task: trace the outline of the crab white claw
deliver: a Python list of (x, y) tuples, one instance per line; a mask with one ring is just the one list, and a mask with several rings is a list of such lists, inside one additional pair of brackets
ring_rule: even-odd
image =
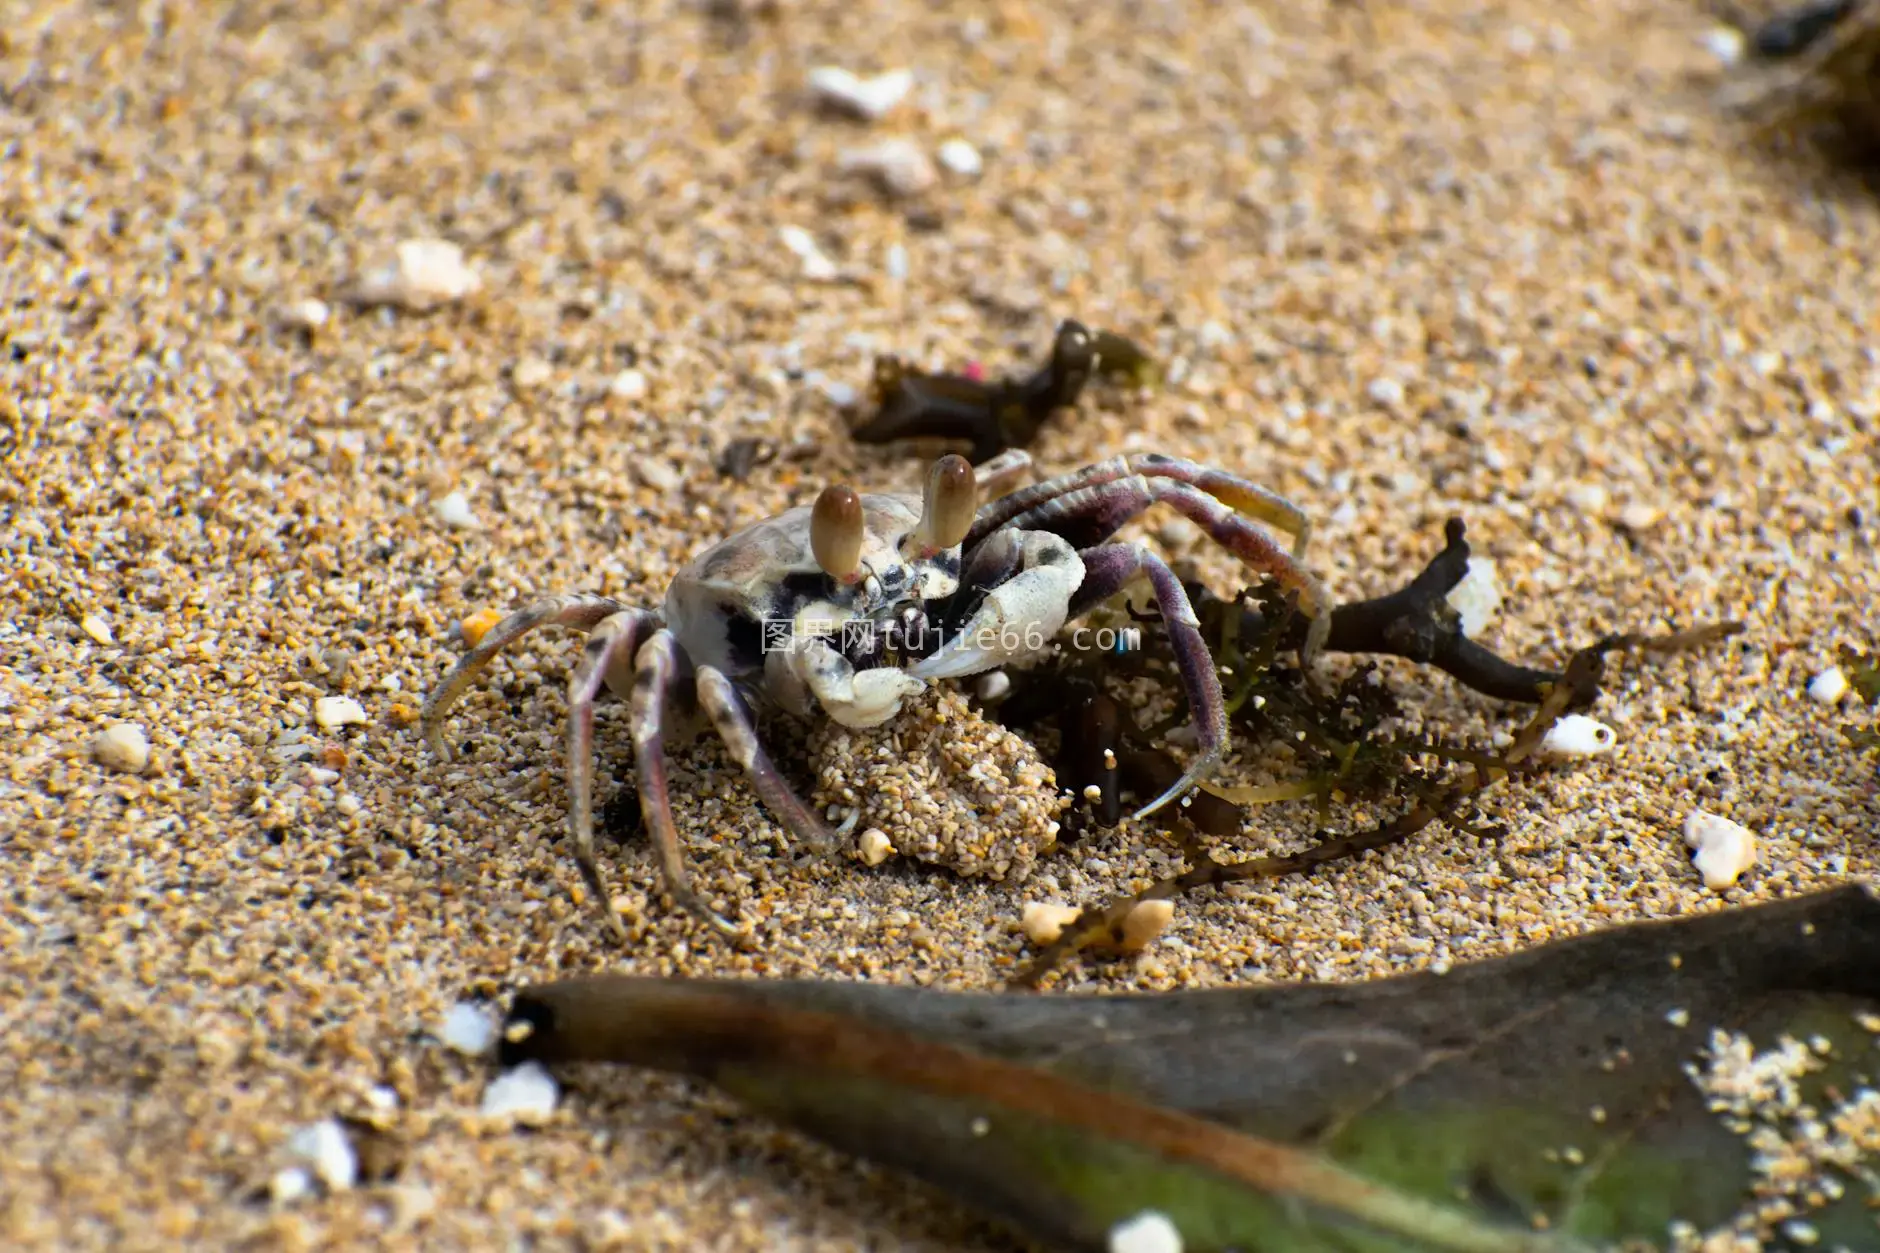
[[(690, 884), (667, 789), (665, 715), (685, 684), (769, 811), (792, 836), (818, 849), (833, 849), (836, 838), (779, 773), (757, 733), (753, 704), (864, 729), (888, 722), (932, 681), (980, 674), (1048, 652), (1062, 628), (1145, 577), (1165, 623), (1194, 719), (1198, 750), (1182, 779), (1136, 814), (1144, 817), (1190, 791), (1214, 769), (1228, 748), (1227, 716), (1219, 677), (1183, 586), (1162, 560), (1144, 546), (1113, 539), (1121, 528), (1157, 503), (1175, 508), (1254, 571), (1291, 589), (1313, 621), (1302, 654), (1309, 657), (1325, 639), (1330, 607), (1316, 580), (1300, 563), (1309, 522), (1292, 504), (1224, 471), (1154, 454), (1120, 456), (1053, 479), (1002, 491), (1029, 476), (1029, 459), (1017, 452), (975, 470), (955, 455), (931, 466), (921, 495), (859, 494), (844, 485), (827, 488), (815, 502), (759, 523), (706, 550), (674, 578), (660, 613), (585, 594), (547, 598), (504, 619), (467, 655), (425, 703), (425, 738), (443, 757), (442, 719), (480, 673), (505, 647), (544, 624), (591, 632), (570, 682), (568, 758), (571, 833), (582, 874), (623, 942), (628, 935), (601, 877), (593, 848), (592, 772), (594, 707), (603, 688), (628, 699), (640, 805), (667, 891), (676, 903), (742, 943), (751, 937), (712, 909)], [(1279, 528), (1297, 539), (1289, 555), (1255, 521)]]

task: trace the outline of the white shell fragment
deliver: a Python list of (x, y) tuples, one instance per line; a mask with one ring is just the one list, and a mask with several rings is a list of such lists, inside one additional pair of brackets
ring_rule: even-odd
[(878, 828), (871, 827), (863, 831), (859, 838), (858, 849), (861, 860), (868, 866), (877, 866), (894, 854), (895, 850), (887, 835)]
[(354, 296), (361, 302), (419, 310), (462, 299), (481, 289), (481, 279), (468, 265), (459, 245), (438, 239), (412, 239), (397, 244), (392, 262), (366, 272), (360, 279)]
[(480, 527), (481, 523), (472, 510), (465, 495), (460, 491), (453, 491), (434, 502), (433, 507), (439, 519), (449, 526), (460, 529), (472, 529)]
[(1468, 561), (1464, 578), (1447, 594), (1446, 601), (1459, 613), (1463, 635), (1476, 639), (1503, 602), (1496, 567), (1492, 560), (1472, 556)]
[(559, 1095), (557, 1083), (541, 1063), (530, 1061), (523, 1063), (499, 1076), (486, 1088), (480, 1107), (482, 1116), (493, 1118), (511, 1118), (526, 1124), (546, 1121), (554, 1113)]
[(552, 377), (553, 369), (549, 362), (537, 356), (528, 356), (520, 359), (515, 365), (512, 372), (512, 383), (519, 389), (527, 390), (540, 387)]
[(628, 401), (637, 401), (645, 398), (649, 390), (649, 385), (646, 375), (638, 368), (628, 368), (616, 374), (609, 384), (609, 393), (616, 398)]
[(313, 1190), (313, 1177), (305, 1167), (292, 1166), (281, 1169), (273, 1175), (269, 1183), (269, 1199), (277, 1206), (288, 1206), (310, 1195)]
[(949, 172), (959, 176), (969, 178), (978, 176), (983, 171), (983, 160), (978, 150), (969, 142), (962, 138), (953, 138), (942, 143), (937, 152), (938, 163)]
[(1009, 675), (1002, 669), (988, 672), (977, 677), (975, 681), (975, 696), (981, 704), (995, 703), (1005, 698), (1010, 693), (1012, 685)]
[(1837, 665), (1814, 676), (1809, 683), (1807, 688), (1809, 696), (1819, 703), (1830, 706), (1837, 705), (1849, 689), (1849, 680), (1844, 672)]
[(306, 1162), (320, 1181), (335, 1192), (348, 1190), (356, 1183), (358, 1171), (358, 1158), (343, 1127), (334, 1119), (328, 1118), (293, 1132), (288, 1142), (288, 1151)]
[(1110, 1228), (1108, 1242), (1109, 1253), (1182, 1253), (1184, 1246), (1179, 1230), (1167, 1216), (1156, 1211), (1144, 1211)]
[(95, 760), (108, 768), (132, 774), (141, 774), (149, 763), (149, 743), (142, 729), (134, 724), (121, 723), (110, 726), (99, 732), (92, 742), (92, 752)]
[(838, 269), (835, 263), (823, 252), (812, 234), (804, 228), (793, 225), (786, 225), (779, 228), (779, 236), (783, 244), (801, 261), (801, 272), (804, 277), (813, 281), (828, 281), (837, 277)]
[(95, 613), (85, 615), (80, 622), (80, 627), (84, 634), (98, 644), (104, 646), (110, 646), (116, 642), (108, 621)]
[(1709, 889), (1720, 891), (1734, 885), (1743, 873), (1756, 864), (1758, 857), (1755, 834), (1747, 828), (1729, 819), (1696, 809), (1687, 818), (1684, 825), (1684, 840), (1695, 852), (1693, 862)]
[(1029, 942), (1036, 946), (1049, 945), (1061, 937), (1064, 928), (1080, 915), (1081, 911), (1078, 907), (1051, 902), (1034, 902), (1025, 903), (1021, 917), (1021, 927)]
[(314, 703), (314, 721), (322, 730), (332, 730), (351, 724), (365, 724), (368, 720), (367, 712), (357, 700), (342, 696), (321, 697)]
[(279, 325), (285, 329), (312, 332), (322, 328), (330, 319), (330, 307), (319, 299), (309, 298), (291, 302), (278, 309), (275, 316)]
[(808, 80), (811, 89), (823, 103), (868, 121), (878, 120), (894, 109), (906, 96), (913, 86), (914, 78), (910, 70), (900, 68), (865, 80), (841, 67), (825, 66), (812, 70)]
[(446, 1012), (438, 1033), (444, 1046), (465, 1055), (475, 1057), (487, 1054), (495, 1044), (497, 1031), (495, 1023), (485, 1008), (473, 1002), (458, 1002)]
[(1746, 46), (1746, 40), (1742, 31), (1732, 26), (1720, 25), (1707, 30), (1701, 38), (1704, 45), (1722, 65), (1729, 66), (1734, 65), (1742, 59)]
[(916, 195), (932, 187), (939, 177), (934, 165), (922, 147), (907, 138), (891, 138), (861, 147), (845, 149), (838, 155), (837, 165), (840, 172), (870, 177), (889, 193), (898, 196)]
[(1541, 756), (1566, 759), (1591, 757), (1603, 755), (1615, 747), (1618, 738), (1612, 728), (1590, 717), (1575, 714), (1560, 718), (1544, 736), (1538, 750)]

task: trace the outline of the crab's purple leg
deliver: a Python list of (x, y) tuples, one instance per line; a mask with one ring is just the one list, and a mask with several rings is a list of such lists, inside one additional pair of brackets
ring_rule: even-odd
[(425, 702), (421, 716), (424, 737), (434, 753), (447, 762), (452, 755), (443, 737), (442, 721), (449, 710), (488, 665), (505, 647), (540, 627), (552, 625), (586, 630), (629, 607), (605, 596), (576, 594), (546, 598), (508, 616), (495, 626), (481, 642), (465, 656)]
[(1199, 751), (1181, 778), (1163, 794), (1136, 812), (1135, 819), (1144, 818), (1184, 795), (1215, 770), (1229, 746), (1229, 723), (1222, 686), (1194, 609), (1179, 579), (1161, 558), (1135, 543), (1112, 543), (1080, 551), (1086, 575), (1071, 604), (1071, 617), (1083, 615), (1119, 592), (1140, 575), (1148, 575), (1156, 604), (1167, 628), (1195, 726)]
[(730, 680), (714, 667), (700, 666), (697, 672), (697, 691), (702, 708), (733, 758), (743, 769), (764, 805), (792, 835), (818, 852), (827, 854), (834, 848), (834, 837), (825, 824), (796, 794), (763, 747), (750, 711)]
[(1318, 580), (1266, 534), (1220, 500), (1178, 480), (1131, 475), (1092, 487), (1078, 488), (1045, 501), (1014, 518), (1009, 525), (1018, 530), (1042, 530), (1060, 535), (1081, 549), (1106, 543), (1125, 525), (1156, 504), (1167, 504), (1199, 525), (1217, 543), (1254, 570), (1276, 577), (1281, 585), (1300, 594), (1301, 609), (1329, 627), (1328, 603)]
[(594, 626), (570, 681), (568, 742), (566, 767), (570, 804), (570, 830), (580, 871), (618, 939), (626, 943), (628, 935), (600, 875), (593, 844), (593, 739), (594, 707), (603, 683), (618, 696), (632, 693), (632, 662), (638, 650), (660, 626), (658, 615), (642, 610), (627, 610), (608, 616)]
[(1292, 556), (1302, 556), (1310, 535), (1310, 520), (1297, 506), (1241, 477), (1193, 462), (1153, 453), (1141, 453), (1115, 457), (1033, 485), (988, 502), (981, 509), (965, 542), (968, 548), (995, 531), (1055, 499), (1136, 476), (1174, 480), (1192, 486), (1244, 514), (1295, 536)]
[(664, 710), (690, 663), (671, 631), (662, 628), (645, 641), (637, 653), (630, 706), (630, 721), (636, 753), (636, 779), (644, 822), (660, 865), (664, 887), (675, 903), (737, 943), (749, 938), (739, 927), (716, 914), (690, 884), (670, 806), (664, 743)]

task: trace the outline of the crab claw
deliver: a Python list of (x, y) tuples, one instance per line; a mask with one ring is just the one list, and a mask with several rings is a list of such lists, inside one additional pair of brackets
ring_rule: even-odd
[(820, 494), (812, 509), (810, 535), (812, 552), (819, 568), (842, 584), (852, 584), (862, 577), (861, 556), (865, 535), (865, 522), (860, 498), (852, 488), (844, 485), (830, 485)]

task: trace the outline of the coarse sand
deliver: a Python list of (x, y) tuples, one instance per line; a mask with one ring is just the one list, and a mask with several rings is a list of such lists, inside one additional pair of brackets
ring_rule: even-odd
[[(1310, 562), (1340, 599), (1387, 591), (1435, 551), (1452, 514), (1498, 568), (1506, 602), (1482, 637), (1505, 655), (1549, 665), (1602, 634), (1742, 618), (1747, 634), (1701, 654), (1620, 662), (1598, 713), (1618, 748), (1491, 794), (1499, 842), (1438, 827), (1362, 863), (1182, 903), (1165, 935), (1132, 962), (1078, 966), (1055, 987), (1117, 990), (1357, 978), (1482, 957), (1600, 926), (1783, 897), (1877, 871), (1875, 773), (1842, 736), (1867, 714), (1810, 699), (1808, 681), (1875, 632), (1880, 202), (1806, 149), (1755, 145), (1713, 102), (1723, 72), (1698, 5), (1602, 1), (1375, 4), (868, 3), (142, 5), (0, 2), (0, 866), (0, 1244), (10, 1248), (314, 1247), (804, 1249), (1012, 1247), (938, 1195), (811, 1145), (682, 1082), (577, 1070), (552, 1121), (522, 1132), (478, 1120), (486, 1070), (438, 1041), (450, 1007), (577, 971), (850, 977), (989, 989), (1024, 959), (1023, 903), (1107, 900), (1176, 867), (1171, 847), (1132, 827), (1045, 854), (1023, 884), (791, 851), (717, 748), (675, 755), (676, 817), (705, 894), (760, 926), (757, 951), (737, 954), (661, 904), (645, 844), (603, 842), (634, 941), (623, 953), (576, 889), (561, 771), (566, 678), (579, 642), (548, 631), (507, 654), (450, 717), (455, 762), (434, 759), (412, 723), (420, 701), (463, 650), (462, 619), (577, 589), (650, 605), (700, 546), (843, 480), (914, 490), (921, 459), (848, 441), (838, 402), (887, 350), (929, 366), (1031, 364), (1063, 316), (1138, 337), (1168, 366), (1168, 384), (1144, 397), (1098, 386), (1033, 447), (1052, 472), (1132, 449), (1217, 462), (1283, 492), (1318, 519)], [(293, 1132), (333, 1115), (377, 1123), (397, 1180), (271, 1207), (263, 1195)], [(1419, 726), (1485, 744), (1521, 715), (1396, 661), (1385, 667)], [(1762, 862), (1726, 892), (1705, 889), (1679, 833), (1697, 807), (1755, 830)], [(908, 96), (873, 123), (819, 108), (806, 83), (816, 67), (913, 72)], [(924, 172), (901, 145), (901, 199), (842, 154), (896, 136), (948, 160)], [(1138, 531), (1231, 592), (1234, 565), (1158, 515)], [(1280, 851), (1310, 835), (1308, 811), (1261, 809), (1230, 852)], [(602, 803), (631, 771), (623, 719), (600, 717)], [(784, 449), (736, 483), (713, 468), (723, 446), (752, 436)], [(1222, 781), (1269, 781), (1285, 762), (1249, 746)], [(392, 275), (421, 309), (352, 303)]]

